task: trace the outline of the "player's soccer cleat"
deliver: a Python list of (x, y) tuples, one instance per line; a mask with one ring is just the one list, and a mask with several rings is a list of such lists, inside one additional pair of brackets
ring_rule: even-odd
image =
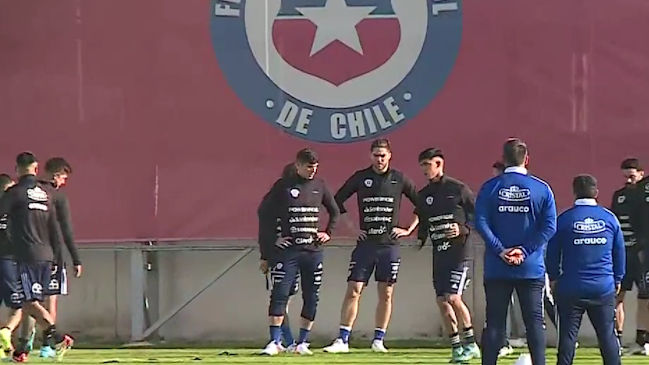
[(273, 341), (272, 341), (268, 343), (268, 345), (261, 351), (261, 355), (273, 356), (277, 355), (281, 352), (282, 348), (282, 346), (278, 344)]
[(290, 353), (294, 353), (297, 347), (297, 343), (294, 342), (288, 346), (284, 349), (285, 352)]
[(372, 344), (371, 345), (371, 351), (377, 353), (388, 353), (388, 351), (385, 347), (383, 341), (384, 340), (373, 340)]
[(463, 355), (467, 356), (471, 356), (472, 359), (477, 359), (481, 358), (481, 353), (480, 349), (476, 343), (470, 343), (472, 344), (464, 345), (463, 348)]
[(39, 356), (42, 358), (54, 358), (57, 356), (56, 351), (49, 346), (42, 346), (40, 350), (40, 352)]
[(10, 329), (6, 328), (2, 328), (1, 330), (0, 328), (0, 346), (2, 346), (2, 351), (3, 349), (5, 353), (13, 351), (13, 346), (11, 341), (11, 337), (12, 333)]
[(74, 343), (74, 339), (70, 336), (66, 334), (63, 337), (62, 341), (56, 344), (55, 353), (57, 355), (55, 355), (58, 361), (62, 360), (63, 356), (71, 349)]
[(21, 353), (15, 352), (12, 357), (12, 361), (15, 362), (20, 363), (24, 363), (28, 361), (28, 354), (25, 352), (19, 352)]
[(349, 344), (344, 343), (342, 339), (338, 338), (331, 344), (331, 345), (324, 348), (323, 349), (324, 352), (331, 353), (348, 353), (349, 351)]
[(514, 352), (514, 348), (509, 345), (502, 347), (499, 351), (498, 358), (499, 356), (499, 358), (508, 356), (513, 354)]
[(8, 361), (19, 362), (27, 362), (28, 357), (29, 357), (27, 353), (23, 351), (17, 352), (19, 351), (14, 351), (14, 353), (10, 360)]
[(309, 343), (303, 342), (296, 346), (294, 353), (301, 355), (313, 355), (313, 353), (309, 348)]
[(645, 344), (644, 346), (641, 346), (636, 343), (633, 343), (630, 347), (623, 352), (623, 356), (630, 356), (634, 355), (649, 356), (649, 344)]
[(451, 363), (467, 363), (473, 358), (469, 355), (465, 355), (463, 352), (463, 348), (462, 347), (459, 347), (452, 349), (452, 356), (450, 362)]

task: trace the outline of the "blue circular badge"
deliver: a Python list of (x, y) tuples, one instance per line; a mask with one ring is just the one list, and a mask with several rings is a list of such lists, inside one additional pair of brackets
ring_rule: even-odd
[(297, 137), (318, 142), (345, 143), (374, 138), (393, 131), (414, 117), (428, 105), (444, 84), (455, 62), (461, 42), (462, 18), (462, 0), (212, 0), (210, 10), (212, 39), (218, 62), (230, 85), (246, 106), (271, 124)]

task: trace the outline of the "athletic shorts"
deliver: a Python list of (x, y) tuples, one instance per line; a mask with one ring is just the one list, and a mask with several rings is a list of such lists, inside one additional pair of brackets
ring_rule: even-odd
[(368, 283), (372, 273), (374, 273), (375, 282), (396, 283), (401, 260), (400, 255), (400, 249), (398, 245), (380, 245), (370, 242), (364, 242), (357, 245), (352, 253), (349, 268), (349, 272), (348, 281)]

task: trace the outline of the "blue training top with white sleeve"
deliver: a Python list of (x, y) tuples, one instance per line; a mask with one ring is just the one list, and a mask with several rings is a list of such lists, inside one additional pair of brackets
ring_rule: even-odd
[(612, 212), (598, 205), (594, 199), (578, 199), (573, 207), (559, 215), (557, 232), (548, 245), (546, 258), (548, 273), (551, 281), (558, 280), (557, 291), (562, 294), (566, 294), (583, 298), (595, 299), (615, 293), (615, 286), (621, 282), (625, 272), (625, 251), (624, 238), (618, 220)]
[[(485, 242), (484, 273), (485, 279), (539, 279), (545, 276), (544, 254), (546, 245), (556, 230), (556, 207), (553, 193), (549, 185), (540, 179), (528, 174), (524, 167), (508, 167), (504, 173), (487, 181), (482, 187), (477, 197), (475, 212), (475, 226)], [(503, 250), (520, 246), (524, 254), (524, 262), (517, 266), (507, 264), (500, 256)]]

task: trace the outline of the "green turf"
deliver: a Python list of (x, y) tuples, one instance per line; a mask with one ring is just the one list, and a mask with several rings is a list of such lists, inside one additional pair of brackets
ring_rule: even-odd
[[(264, 357), (257, 355), (259, 350), (255, 349), (126, 349), (108, 350), (74, 349), (67, 353), (62, 362), (66, 364), (138, 364), (149, 363), (168, 364), (183, 363), (206, 364), (224, 363), (241, 364), (379, 364), (447, 364), (449, 357), (449, 349), (394, 349), (388, 354), (374, 354), (365, 349), (361, 350), (354, 349), (352, 353), (336, 355), (325, 354), (316, 348), (314, 356), (302, 356), (287, 354), (271, 357)], [(574, 365), (593, 365), (602, 363), (598, 349), (578, 349)], [(649, 357), (624, 357), (622, 364), (640, 364), (649, 365)], [(53, 363), (50, 361), (39, 359), (36, 350), (29, 359), (29, 363)], [(510, 365), (514, 363), (519, 353), (500, 360), (499, 364)], [(548, 350), (547, 364), (556, 364), (555, 350)], [(480, 364), (479, 360), (474, 360), (470, 364)]]

